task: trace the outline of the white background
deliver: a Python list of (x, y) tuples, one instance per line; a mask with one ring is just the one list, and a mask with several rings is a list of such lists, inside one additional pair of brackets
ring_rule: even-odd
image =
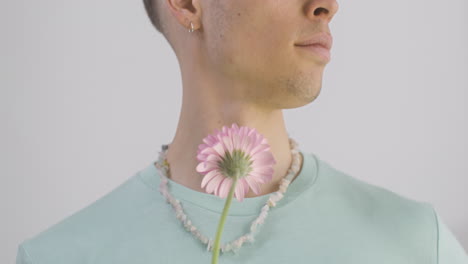
[[(95, 201), (156, 158), (161, 144), (170, 142), (175, 132), (181, 103), (181, 81), (177, 60), (169, 45), (149, 22), (141, 1), (67, 1), (50, 0), (34, 1), (16, 0), (0, 2), (0, 108), (1, 122), (0, 149), (1, 263), (13, 263), (18, 244)], [(468, 250), (468, 138), (467, 95), (468, 81), (468, 2), (464, 0), (387, 1), (355, 0), (339, 1), (340, 9), (330, 26), (334, 39), (331, 62), (326, 67), (321, 93), (315, 102), (298, 109), (284, 110), (289, 134), (298, 141), (302, 150), (315, 153), (335, 167), (367, 182), (378, 185), (410, 198), (432, 203), (461, 243)]]

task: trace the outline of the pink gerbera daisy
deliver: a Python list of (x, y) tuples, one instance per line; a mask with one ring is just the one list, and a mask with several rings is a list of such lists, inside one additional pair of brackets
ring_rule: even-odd
[(245, 127), (239, 127), (234, 123), (231, 128), (223, 126), (221, 131), (215, 130), (214, 134), (209, 135), (203, 139), (203, 143), (199, 145), (197, 153), (197, 159), (201, 162), (196, 166), (196, 171), (204, 175), (200, 186), (205, 189), (207, 193), (212, 193), (222, 198), (226, 198), (234, 181), (234, 177), (237, 177), (234, 195), (241, 203), (251, 187), (255, 194), (260, 194), (260, 184), (270, 182), (273, 176), (273, 166), (276, 162), (270, 150), (270, 147), (266, 139), (253, 128)]

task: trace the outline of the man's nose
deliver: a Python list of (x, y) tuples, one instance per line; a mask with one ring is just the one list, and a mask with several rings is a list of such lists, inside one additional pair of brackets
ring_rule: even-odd
[(338, 10), (338, 4), (336, 0), (311, 0), (306, 2), (305, 8), (307, 16), (312, 20), (322, 19), (329, 23)]

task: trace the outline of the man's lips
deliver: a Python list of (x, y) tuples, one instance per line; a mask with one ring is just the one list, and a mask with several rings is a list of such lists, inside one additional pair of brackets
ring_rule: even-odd
[(326, 61), (329, 61), (331, 57), (330, 54), (330, 50), (332, 46), (332, 37), (329, 33), (323, 32), (322, 32), (315, 35), (308, 39), (295, 44), (295, 46), (301, 49), (302, 50), (304, 50), (312, 52), (317, 55), (321, 58)]
[(326, 32), (320, 32), (303, 41), (298, 42), (300, 43), (295, 43), (296, 46), (305, 46), (317, 44), (321, 45), (327, 49), (330, 50), (332, 46), (333, 40), (332, 35)]

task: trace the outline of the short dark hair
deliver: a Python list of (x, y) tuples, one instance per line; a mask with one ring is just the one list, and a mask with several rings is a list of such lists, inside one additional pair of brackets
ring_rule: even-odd
[(148, 16), (151, 21), (151, 22), (157, 30), (158, 31), (164, 35), (165, 35), (165, 33), (163, 27), (163, 23), (162, 19), (160, 15), (159, 5), (154, 1), (160, 1), (158, 0), (143, 0), (146, 11)]

